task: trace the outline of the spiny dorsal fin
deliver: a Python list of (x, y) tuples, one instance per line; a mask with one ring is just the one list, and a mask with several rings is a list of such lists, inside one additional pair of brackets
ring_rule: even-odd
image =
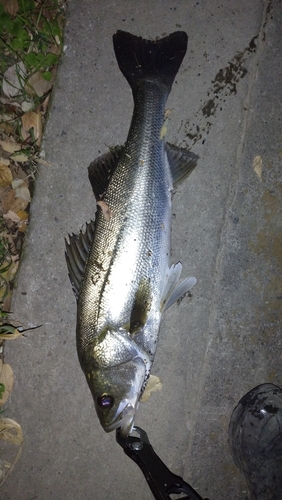
[(115, 146), (107, 153), (94, 160), (88, 167), (88, 174), (89, 178), (96, 200), (98, 201), (102, 200), (107, 189), (111, 178), (124, 151), (124, 146)]
[(69, 275), (69, 276), (76, 299), (78, 299), (80, 284), (82, 279), (87, 258), (93, 238), (95, 224), (94, 220), (89, 223), (86, 223), (85, 231), (81, 230), (78, 234), (73, 234), (69, 235), (69, 243), (66, 238), (65, 241), (66, 249), (65, 254)]
[(187, 177), (193, 170), (197, 164), (198, 156), (190, 151), (176, 146), (167, 142), (165, 145), (168, 161), (170, 166), (172, 177), (174, 187)]

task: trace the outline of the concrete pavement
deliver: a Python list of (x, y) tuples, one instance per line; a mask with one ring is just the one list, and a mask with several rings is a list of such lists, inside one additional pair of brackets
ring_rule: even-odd
[(198, 167), (177, 192), (173, 199), (172, 262), (183, 262), (183, 275), (196, 276), (198, 280), (190, 298), (186, 297), (164, 315), (153, 373), (161, 378), (164, 388), (139, 407), (136, 423), (147, 431), (155, 450), (172, 470), (183, 477), (204, 497), (214, 500), (244, 500), (248, 498), (246, 484), (233, 463), (228, 446), (228, 425), (233, 408), (245, 393), (260, 383), (269, 382), (282, 386), (281, 359), (281, 239), (282, 161), (281, 102), (282, 11), (280, 1), (232, 0), (224, 1), (150, 0), (107, 2), (88, 0), (69, 0), (65, 40), (66, 48), (59, 74), (44, 142), (46, 158), (52, 165), (41, 169), (32, 206), (31, 223), (12, 307), (15, 316), (28, 326), (43, 325), (41, 329), (7, 345), (6, 358), (15, 371), (16, 381), (9, 405), (9, 415), (22, 425), (25, 438), (23, 454), (10, 477), (0, 490), (2, 500), (93, 500), (152, 499), (151, 494), (140, 471), (116, 443), (114, 434), (106, 435), (97, 420), (91, 396), (78, 363), (75, 346), (76, 302), (68, 279), (64, 256), (64, 235), (76, 231), (95, 214), (95, 205), (87, 175), (87, 165), (110, 146), (124, 143), (132, 114), (131, 90), (118, 68), (112, 47), (112, 35), (118, 29), (153, 38), (181, 29), (189, 33), (188, 51), (171, 92), (168, 107), (173, 109), (169, 125), (168, 138), (170, 142), (189, 147), (200, 156)]

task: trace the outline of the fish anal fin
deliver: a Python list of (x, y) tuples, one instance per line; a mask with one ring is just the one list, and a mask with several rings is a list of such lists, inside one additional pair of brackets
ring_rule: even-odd
[(116, 146), (111, 148), (109, 152), (99, 157), (92, 162), (91, 163), (88, 168), (88, 174), (89, 178), (96, 200), (98, 201), (102, 200), (104, 195), (108, 188), (109, 183), (118, 163), (119, 162), (124, 151), (124, 146)]
[(69, 276), (76, 299), (78, 299), (80, 285), (84, 272), (86, 262), (93, 238), (94, 231), (96, 222), (92, 221), (86, 224), (85, 230), (82, 229), (78, 234), (70, 234), (68, 238), (69, 242), (65, 238), (65, 244), (66, 248), (65, 253)]
[(196, 282), (196, 278), (192, 277), (187, 278), (178, 284), (182, 268), (182, 264), (179, 262), (175, 265), (173, 264), (169, 269), (167, 275), (165, 284), (163, 288), (161, 302), (161, 311), (163, 312), (171, 306), (175, 302), (178, 300), (193, 287)]
[(173, 185), (175, 186), (181, 182), (187, 177), (189, 176), (196, 166), (199, 158), (198, 156), (190, 151), (176, 146), (169, 143), (166, 143), (165, 147), (168, 161), (170, 168), (172, 177)]

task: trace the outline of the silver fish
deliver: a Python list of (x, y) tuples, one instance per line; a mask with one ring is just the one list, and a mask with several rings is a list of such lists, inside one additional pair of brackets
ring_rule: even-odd
[(196, 165), (198, 157), (194, 154), (164, 142), (164, 126), (165, 106), (172, 84), (186, 52), (188, 39), (185, 32), (176, 32), (156, 41), (150, 41), (119, 30), (113, 37), (114, 48), (119, 67), (131, 86), (134, 102), (134, 110), (131, 124), (125, 145), (116, 147), (89, 165), (89, 177), (97, 203), (96, 221), (86, 225), (86, 231), (76, 235), (71, 235), (66, 243), (66, 255), (69, 274), (77, 300), (77, 347), (79, 360), (91, 391), (100, 422), (106, 432), (119, 428), (122, 436), (126, 436), (131, 432), (137, 407), (148, 380), (156, 349), (159, 329), (162, 313), (194, 285), (196, 278), (188, 278), (179, 284), (179, 279), (182, 267), (180, 263), (169, 267), (171, 219), (171, 202), (173, 186), (189, 174)]

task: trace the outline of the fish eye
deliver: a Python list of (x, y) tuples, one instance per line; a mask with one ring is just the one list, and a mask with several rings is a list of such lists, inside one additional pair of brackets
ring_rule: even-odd
[(111, 395), (104, 393), (97, 398), (97, 405), (102, 409), (111, 409), (114, 403), (114, 399)]

